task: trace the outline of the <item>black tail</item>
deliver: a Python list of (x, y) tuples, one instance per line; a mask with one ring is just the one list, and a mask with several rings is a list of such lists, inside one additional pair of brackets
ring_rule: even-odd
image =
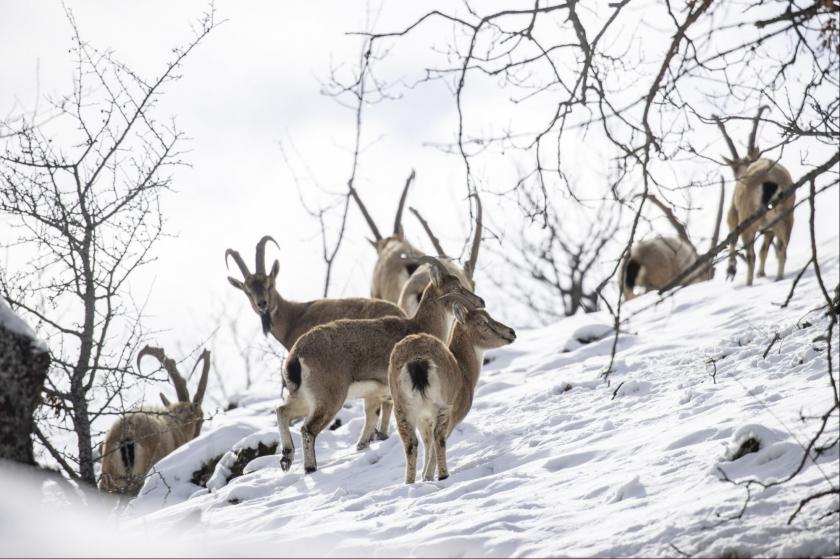
[(630, 259), (627, 264), (625, 270), (625, 275), (624, 282), (627, 287), (631, 289), (635, 287), (636, 280), (641, 266), (636, 260)]
[(778, 184), (773, 182), (764, 182), (762, 185), (762, 205), (767, 206), (779, 188)]
[(429, 372), (429, 363), (425, 360), (417, 360), (407, 363), (406, 368), (411, 379), (412, 383), (412, 389), (420, 393), (421, 397), (425, 398), (425, 391), (429, 384), (429, 380), (428, 376)]
[(287, 362), (286, 367), (286, 376), (285, 380), (288, 385), (290, 392), (296, 390), (301, 386), (301, 365), (298, 358), (294, 357)]
[(124, 440), (120, 447), (120, 452), (123, 463), (127, 471), (132, 471), (135, 461), (135, 446), (134, 441), (130, 440)]

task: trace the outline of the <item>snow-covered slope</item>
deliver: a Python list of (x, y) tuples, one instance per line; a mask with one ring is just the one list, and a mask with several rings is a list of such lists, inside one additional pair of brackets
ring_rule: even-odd
[[(831, 407), (825, 339), (827, 320), (812, 309), (822, 301), (812, 270), (804, 275), (788, 308), (779, 308), (805, 258), (789, 258), (786, 281), (759, 280), (753, 288), (716, 281), (687, 288), (655, 308), (651, 294), (627, 303), (624, 312), (637, 313), (624, 328), (609, 386), (598, 378), (609, 359), (612, 337), (592, 340), (605, 332), (609, 317), (597, 314), (577, 316), (542, 329), (520, 332), (517, 342), (488, 356), (471, 413), (449, 440), (450, 478), (445, 481), (403, 485), (403, 449), (397, 434), (361, 453), (353, 447), (363, 421), (358, 403), (343, 411), (344, 426), (324, 433), (316, 441), (320, 470), (305, 477), (299, 451), (290, 473), (281, 472), (276, 455), (259, 458), (228, 484), (218, 471), (211, 491), (190, 483), (191, 473), (247, 435), (266, 444), (276, 441), (273, 409), (279, 398), (278, 386), (251, 393), (248, 405), (214, 418), (202, 436), (163, 460), (124, 520), (131, 526), (189, 525), (188, 538), (200, 543), (220, 539), (247, 554), (307, 555), (640, 556), (695, 554), (706, 556), (809, 556), (838, 554), (838, 500), (834, 497), (811, 503), (790, 526), (786, 522), (802, 498), (839, 483), (838, 444), (825, 451), (791, 482), (765, 491), (755, 487), (741, 519), (726, 520), (742, 511), (746, 490), (722, 480), (721, 470), (735, 482), (752, 478), (765, 482), (783, 478), (795, 469), (818, 422), (814, 419)], [(821, 245), (827, 285), (836, 286), (838, 274), (837, 237)], [(759, 441), (759, 451), (731, 460), (740, 444), (751, 436)], [(822, 443), (837, 441), (839, 426), (835, 416)]]

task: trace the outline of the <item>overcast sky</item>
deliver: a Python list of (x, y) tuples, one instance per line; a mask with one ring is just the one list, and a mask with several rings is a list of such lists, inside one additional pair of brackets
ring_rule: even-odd
[[(360, 40), (346, 33), (366, 28), (366, 2), (341, 0), (310, 2), (240, 1), (217, 1), (218, 19), (226, 19), (184, 63), (182, 80), (168, 87), (157, 114), (175, 116), (181, 129), (190, 136), (190, 168), (178, 169), (174, 176), (175, 193), (165, 195), (164, 208), (171, 237), (161, 240), (155, 252), (160, 261), (145, 269), (131, 289), (140, 298), (152, 287), (147, 309), (149, 329), (163, 331), (155, 340), (164, 345), (178, 343), (187, 348), (200, 341), (213, 330), (212, 317), (223, 310), (232, 315), (241, 312), (248, 329), (258, 326), (242, 294), (228, 286), (223, 254), (228, 246), (240, 250), (252, 267), (254, 243), (265, 233), (275, 236), (282, 250), (268, 249), (281, 260), (279, 288), (288, 299), (305, 300), (321, 296), (323, 273), (317, 224), (302, 211), (294, 176), (302, 181), (307, 202), (317, 203), (320, 195), (314, 185), (333, 191), (343, 190), (349, 173), (354, 129), (353, 114), (320, 92), (332, 68), (355, 64)], [(427, 145), (453, 141), (455, 106), (445, 83), (441, 82), (413, 90), (402, 88), (399, 101), (382, 103), (367, 110), (363, 138), (364, 150), (357, 185), (383, 232), (390, 228), (399, 191), (411, 167), (417, 169), (417, 179), (410, 201), (425, 213), (452, 254), (458, 252), (468, 231), (462, 161)], [(0, 0), (0, 49), (4, 59), (0, 75), (0, 113), (32, 108), (39, 95), (69, 92), (73, 70), (67, 51), (72, 36), (61, 2)], [(116, 2), (66, 0), (77, 18), (83, 38), (98, 48), (112, 48), (123, 61), (142, 74), (155, 75), (168, 59), (169, 49), (190, 39), (190, 25), (207, 8), (204, 0)], [(367, 295), (375, 254), (366, 241), (369, 232), (354, 207), (331, 296)], [(442, 43), (453, 32), (446, 25), (435, 28), (438, 38), (422, 34), (401, 43), (393, 58), (416, 76), (432, 42)], [(433, 6), (428, 3), (387, 2), (373, 14), (378, 29), (396, 29)], [(496, 197), (485, 197), (487, 220), (503, 236), (511, 214)], [(477, 174), (490, 191), (497, 187), (495, 171), (478, 169)], [(572, 159), (583, 168), (587, 157), (602, 156), (593, 144)], [(428, 247), (411, 217), (406, 218), (409, 237)], [(708, 235), (711, 215), (695, 215), (696, 230)], [(837, 227), (835, 207), (820, 221), (820, 226)], [(492, 260), (485, 250), (480, 261), (478, 279)], [(795, 177), (802, 167), (794, 156), (786, 163)], [(495, 305), (503, 302), (500, 293), (481, 293)], [(281, 156), (281, 141), (292, 158), (291, 170)], [(470, 91), (480, 109), (482, 91)], [(401, 74), (392, 64), (391, 75)]]

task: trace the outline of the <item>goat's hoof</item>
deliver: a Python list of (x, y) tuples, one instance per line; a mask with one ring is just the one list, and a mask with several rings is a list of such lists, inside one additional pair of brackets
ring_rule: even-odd
[(357, 443), (356, 448), (357, 451), (363, 451), (369, 448), (369, 442), (365, 441), (361, 441)]
[(758, 277), (765, 277), (766, 275), (766, 274), (763, 270), (759, 270), (756, 275)]
[(389, 435), (386, 433), (377, 429), (372, 433), (370, 440), (372, 441), (375, 440), (383, 441), (388, 439)]
[(288, 472), (290, 470), (291, 466), (291, 459), (287, 457), (283, 457), (282, 459), (281, 457), (280, 464), (281, 468), (284, 472)]
[(449, 478), (449, 474), (447, 472), (446, 474), (442, 474), (438, 476), (438, 481), (443, 481)]
[(315, 472), (316, 470), (317, 472), (317, 466), (305, 466), (304, 470), (305, 472), (305, 474), (310, 474)]

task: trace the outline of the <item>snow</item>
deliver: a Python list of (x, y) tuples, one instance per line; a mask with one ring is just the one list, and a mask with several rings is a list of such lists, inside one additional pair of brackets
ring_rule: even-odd
[(48, 352), (48, 347), (44, 341), (37, 337), (33, 330), (12, 310), (4, 299), (0, 296), (0, 326), (13, 333), (31, 340), (31, 347), (33, 351), (40, 352)]
[[(275, 455), (251, 461), (243, 475), (226, 482), (234, 451), (277, 442), (274, 409), (279, 400), (279, 387), (260, 386), (238, 398), (240, 407), (206, 421), (203, 434), (160, 462), (137, 498), (117, 517), (123, 531), (172, 537), (195, 554), (309, 556), (673, 556), (681, 552), (696, 556), (826, 556), (840, 553), (838, 498), (815, 500), (789, 526), (786, 521), (801, 499), (839, 482), (840, 456), (835, 443), (790, 482), (765, 490), (755, 485), (745, 510), (745, 488), (724, 480), (769, 482), (786, 478), (797, 466), (822, 414), (831, 407), (825, 344), (827, 318), (814, 309), (822, 299), (812, 270), (805, 273), (788, 308), (779, 308), (807, 254), (790, 254), (785, 281), (759, 280), (751, 288), (718, 280), (685, 288), (658, 306), (652, 293), (626, 303), (625, 312), (634, 317), (624, 325), (609, 386), (599, 376), (609, 361), (613, 337), (603, 335), (611, 317), (602, 313), (577, 316), (543, 328), (521, 331), (515, 344), (489, 353), (470, 413), (448, 441), (449, 480), (403, 484), (404, 453), (397, 433), (360, 453), (354, 448), (363, 420), (359, 402), (340, 412), (345, 424), (335, 431), (324, 431), (316, 441), (320, 471), (304, 476), (297, 427), (292, 428), (298, 451), (290, 472), (284, 474)], [(826, 284), (838, 283), (837, 236), (820, 245)], [(191, 483), (192, 474), (204, 464), (225, 454), (206, 489)], [(840, 423), (835, 415), (820, 443), (837, 440)], [(736, 451), (750, 437), (758, 442), (758, 450), (735, 459)]]

